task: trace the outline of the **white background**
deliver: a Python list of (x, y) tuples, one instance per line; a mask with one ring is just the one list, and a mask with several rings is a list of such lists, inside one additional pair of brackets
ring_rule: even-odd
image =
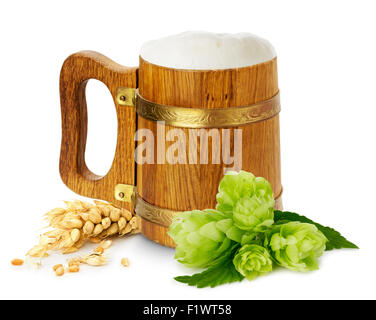
[[(374, 1), (197, 1), (34, 1), (1, 1), (0, 8), (0, 153), (1, 241), (0, 298), (61, 298), (166, 299), (215, 298), (222, 299), (337, 298), (376, 298), (375, 254), (376, 238), (375, 185), (376, 69), (375, 55), (376, 7)], [(361, 250), (341, 250), (324, 253), (319, 271), (303, 274), (280, 270), (251, 282), (245, 281), (212, 289), (196, 289), (174, 281), (172, 277), (193, 272), (173, 261), (173, 250), (160, 246), (140, 236), (116, 241), (110, 253), (112, 263), (101, 268), (82, 267), (81, 272), (57, 278), (50, 269), (53, 264), (64, 262), (67, 256), (55, 255), (45, 260), (40, 270), (12, 267), (9, 260), (24, 255), (36, 242), (43, 226), (42, 214), (54, 207), (61, 205), (61, 200), (79, 198), (60, 181), (58, 169), (61, 129), (58, 83), (60, 67), (69, 54), (86, 49), (98, 51), (124, 65), (137, 66), (139, 48), (144, 41), (187, 30), (203, 30), (217, 32), (250, 32), (268, 39), (275, 47), (278, 55), (279, 79), (282, 103), (281, 124), (282, 166), (285, 209), (298, 212), (337, 229), (360, 246)], [(116, 114), (109, 94), (103, 85), (91, 81), (88, 88), (89, 119), (88, 166), (97, 173), (106, 173), (113, 158), (116, 133)], [(132, 266), (126, 269), (119, 264), (122, 257), (129, 257)]]

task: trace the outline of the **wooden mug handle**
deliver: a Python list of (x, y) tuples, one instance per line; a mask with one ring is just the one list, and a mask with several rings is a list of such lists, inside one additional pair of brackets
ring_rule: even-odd
[[(114, 195), (116, 184), (124, 184), (135, 185), (135, 172), (134, 155), (135, 145), (134, 136), (136, 128), (136, 113), (134, 107), (121, 106), (116, 103), (116, 92), (119, 87), (137, 88), (137, 75), (138, 69), (121, 66), (108, 58), (98, 53), (90, 51), (83, 51), (69, 56), (63, 64), (60, 76), (60, 92), (62, 123), (62, 138), (60, 160), (60, 174), (63, 181), (71, 190), (84, 196), (113, 202), (124, 207), (130, 207), (129, 204), (115, 200)], [(87, 135), (87, 110), (85, 94), (86, 85), (89, 79), (96, 79), (104, 83), (108, 88), (114, 100), (118, 121), (118, 129), (116, 151), (112, 165), (107, 175), (102, 177), (91, 172), (85, 164), (85, 151)]]

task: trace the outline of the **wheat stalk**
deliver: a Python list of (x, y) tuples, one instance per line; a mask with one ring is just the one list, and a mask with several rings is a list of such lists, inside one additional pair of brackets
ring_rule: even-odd
[(44, 233), (40, 236), (39, 243), (26, 254), (33, 257), (43, 257), (48, 256), (48, 251), (53, 250), (60, 250), (65, 254), (75, 252), (84, 245), (85, 241), (99, 242), (104, 239), (118, 235), (123, 236), (123, 235), (139, 233), (139, 218), (126, 209), (119, 208), (111, 204), (100, 201), (94, 201), (94, 204), (82, 201), (77, 200), (73, 201), (65, 201), (66, 208), (56, 208), (45, 214), (46, 219), (51, 230)]

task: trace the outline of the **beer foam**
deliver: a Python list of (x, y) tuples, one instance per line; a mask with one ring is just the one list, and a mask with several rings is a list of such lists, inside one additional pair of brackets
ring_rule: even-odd
[(140, 54), (142, 58), (150, 63), (170, 68), (179, 69), (209, 70), (222, 69), (239, 68), (253, 65), (268, 61), (274, 58), (276, 54), (272, 45), (266, 40), (249, 33), (225, 34), (220, 34), (205, 32), (185, 32), (183, 33), (147, 42), (142, 46)]

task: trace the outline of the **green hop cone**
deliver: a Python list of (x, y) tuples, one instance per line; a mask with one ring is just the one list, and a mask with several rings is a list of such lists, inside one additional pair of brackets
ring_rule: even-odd
[(250, 195), (254, 194), (255, 188), (255, 177), (252, 173), (241, 171), (238, 173), (234, 171), (227, 171), (226, 173), (220, 182), (218, 189), (218, 192), (216, 197), (217, 201), (217, 210), (221, 211), (229, 216), (232, 216), (233, 209), (239, 199), (250, 196)]
[(293, 222), (274, 226), (271, 231), (267, 232), (265, 240), (265, 245), (269, 250), (273, 258), (277, 264), (290, 270), (304, 272), (318, 269), (318, 259), (325, 250), (327, 239), (321, 231), (319, 231), (315, 225), (307, 223)]
[(253, 243), (255, 242), (257, 237), (257, 233), (253, 232), (248, 232), (241, 229), (234, 225), (234, 221), (230, 218), (226, 218), (226, 219), (219, 220), (216, 224), (217, 229), (218, 229), (225, 233), (226, 237), (236, 242), (243, 244)]
[(217, 196), (217, 205), (216, 209), (222, 212), (233, 219), (235, 226), (242, 230), (257, 232), (263, 232), (269, 228), (274, 222), (274, 199), (272, 189), (268, 181), (261, 177), (255, 177), (252, 173), (241, 171), (239, 173), (232, 171), (228, 171), (223, 178), (220, 183)]
[(232, 242), (221, 229), (217, 228), (217, 222), (227, 218), (222, 213), (215, 210), (208, 209), (203, 211), (197, 210), (183, 212), (175, 216), (169, 230), (168, 234), (176, 243), (175, 259), (184, 264), (190, 267), (207, 267), (217, 258), (225, 252), (231, 246)]
[(272, 271), (272, 267), (273, 263), (270, 255), (267, 250), (263, 247), (258, 245), (252, 244), (247, 244), (240, 248), (236, 254), (233, 260), (234, 265), (237, 271), (249, 280), (252, 280), (258, 276), (263, 275)]

